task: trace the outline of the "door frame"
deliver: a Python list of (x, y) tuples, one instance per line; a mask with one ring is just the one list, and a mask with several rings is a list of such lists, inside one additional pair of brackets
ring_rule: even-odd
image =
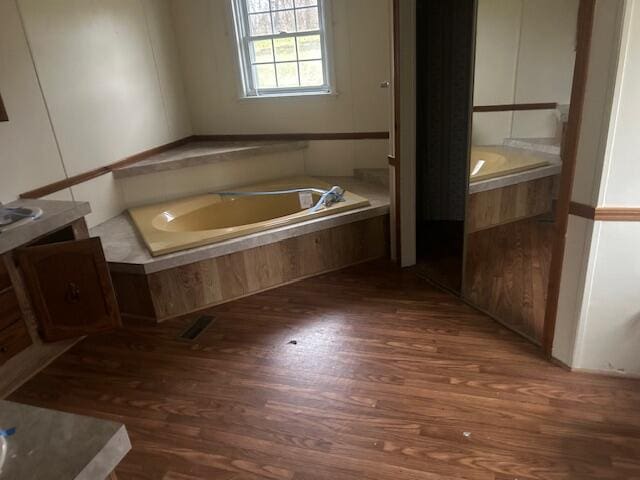
[(559, 297), (571, 199), (576, 167), (579, 141), (581, 129), (588, 72), (596, 0), (580, 0), (577, 23), (576, 54), (570, 102), (569, 114), (564, 141), (562, 148), (563, 154), (558, 197), (556, 204), (554, 227), (554, 239), (549, 274), (545, 315), (543, 329), (542, 347), (546, 357), (551, 358), (558, 310)]
[(391, 244), (393, 249), (392, 257), (401, 268), (415, 265), (416, 261), (416, 103), (416, 24), (415, 13), (417, 0), (392, 0), (392, 50), (392, 82), (393, 92), (390, 140), (392, 144), (390, 149), (389, 162), (392, 189), (391, 196), (392, 224), (390, 229), (392, 238)]

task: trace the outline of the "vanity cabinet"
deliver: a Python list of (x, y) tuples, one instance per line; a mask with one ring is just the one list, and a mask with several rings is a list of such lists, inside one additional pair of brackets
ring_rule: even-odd
[(29, 346), (32, 342), (25, 324), (23, 320), (18, 300), (14, 290), (6, 267), (0, 261), (0, 365), (5, 363), (9, 359)]
[(86, 335), (101, 333), (121, 326), (121, 320), (109, 271), (99, 238), (90, 238), (84, 217), (91, 211), (88, 203), (34, 199), (22, 199), (11, 203), (7, 207), (39, 209), (43, 212), (40, 218), (12, 229), (5, 229), (0, 235), (0, 398), (3, 398)]
[(40, 336), (46, 341), (54, 341), (107, 331), (122, 325), (108, 268), (99, 237), (76, 240), (24, 247), (16, 251), (17, 258), (25, 279), (25, 283), (37, 318)]

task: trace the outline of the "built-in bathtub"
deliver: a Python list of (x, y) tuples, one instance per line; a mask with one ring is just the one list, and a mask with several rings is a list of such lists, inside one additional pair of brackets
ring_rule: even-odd
[(470, 158), (470, 177), (466, 229), (469, 233), (528, 218), (547, 214), (551, 211), (561, 169), (560, 156), (531, 149), (518, 148), (506, 146), (472, 146)]
[(472, 146), (469, 165), (470, 179), (469, 194), (505, 187), (546, 177), (558, 176), (561, 170), (560, 156), (545, 152), (509, 146), (499, 145), (495, 146)]
[[(306, 192), (253, 196), (208, 194), (194, 196), (173, 201), (130, 209), (129, 212), (141, 236), (152, 255), (157, 256), (195, 247), (218, 242), (270, 229), (334, 214), (369, 205), (369, 200), (346, 190), (342, 201), (315, 209), (310, 208), (319, 202), (321, 194)], [(312, 188), (329, 190), (332, 186), (311, 177), (297, 177), (249, 186), (233, 190), (239, 192), (249, 192)]]
[(549, 160), (535, 151), (499, 146), (494, 147), (472, 147), (471, 151), (470, 172), (470, 177), (471, 181), (479, 181), (525, 171), (541, 167), (549, 164)]

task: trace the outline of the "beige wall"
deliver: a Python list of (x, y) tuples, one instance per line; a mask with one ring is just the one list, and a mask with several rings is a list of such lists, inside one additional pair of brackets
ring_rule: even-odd
[[(1, 90), (8, 108), (13, 112), (10, 123), (0, 126), (0, 134), (12, 134), (9, 143), (15, 150), (5, 159), (4, 147), (0, 159), (13, 178), (16, 171), (21, 181), (12, 183), (12, 190), (6, 196), (8, 201), (24, 190), (65, 178), (55, 144), (54, 133), (58, 141), (64, 167), (68, 175), (75, 175), (111, 163), (131, 154), (189, 135), (191, 127), (178, 61), (168, 0), (17, 0), (2, 0), (2, 31), (10, 43), (2, 43), (3, 61)], [(121, 188), (107, 175), (71, 188), (75, 199), (90, 201), (94, 212), (88, 219), (93, 225), (121, 212), (123, 208)], [(51, 124), (47, 120), (42, 93), (49, 109)], [(18, 10), (22, 13), (25, 29), (22, 33)], [(31, 46), (34, 62), (28, 56), (27, 42)], [(42, 95), (35, 80), (36, 71), (40, 79)]]
[[(546, 102), (569, 103), (575, 54), (575, 40), (578, 0), (479, 0), (474, 93), (474, 105)], [(553, 111), (517, 112), (474, 113), (473, 140), (474, 144), (501, 144), (504, 138), (515, 137), (551, 137), (555, 135), (556, 117)]]
[[(332, 16), (332, 45), (337, 95), (290, 98), (241, 100), (228, 1), (224, 0), (0, 0), (1, 54), (0, 87), (12, 121), (0, 125), (0, 167), (11, 174), (0, 177), (0, 201), (12, 201), (19, 193), (63, 178), (106, 165), (127, 156), (194, 133), (242, 133), (388, 131), (389, 90), (378, 87), (380, 82), (389, 79), (389, 0), (328, 0)], [(351, 175), (354, 168), (386, 167), (387, 140), (313, 142), (297, 157), (306, 173), (321, 175)], [(127, 198), (142, 198), (106, 174), (55, 196), (90, 201), (94, 212), (89, 218), (90, 225), (102, 222), (128, 207)], [(217, 184), (243, 183), (247, 174), (240, 166), (220, 170)], [(151, 199), (163, 186), (144, 179), (138, 182)], [(198, 182), (197, 171), (180, 173), (180, 183)], [(288, 172), (290, 159), (284, 160), (283, 172)]]
[[(330, 51), (333, 61), (337, 94), (282, 98), (263, 98), (241, 99), (240, 80), (229, 0), (172, 0), (172, 8), (193, 124), (195, 133), (272, 133), (317, 132), (384, 131), (389, 130), (389, 89), (381, 89), (379, 83), (390, 79), (389, 44), (389, 0), (328, 0), (332, 30)], [(359, 141), (355, 142), (317, 142), (308, 152), (305, 164), (310, 174), (351, 174), (352, 170), (361, 166), (385, 167), (386, 163), (387, 141)]]
[[(0, 122), (0, 202), (8, 202), (14, 200), (20, 193), (57, 180), (64, 178), (63, 166), (55, 144), (55, 140), (48, 118), (27, 44), (21, 24), (18, 10), (14, 0), (0, 0), (0, 89), (9, 117), (10, 122)], [(58, 195), (59, 198), (69, 197), (69, 192), (65, 191)]]

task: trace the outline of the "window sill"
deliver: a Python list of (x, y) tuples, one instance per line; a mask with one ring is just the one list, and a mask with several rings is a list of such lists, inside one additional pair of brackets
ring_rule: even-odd
[(274, 94), (270, 94), (251, 96), (245, 95), (238, 98), (239, 101), (267, 100), (290, 99), (316, 97), (327, 98), (336, 97), (340, 94), (336, 91), (330, 91), (326, 92), (308, 92), (292, 93)]

